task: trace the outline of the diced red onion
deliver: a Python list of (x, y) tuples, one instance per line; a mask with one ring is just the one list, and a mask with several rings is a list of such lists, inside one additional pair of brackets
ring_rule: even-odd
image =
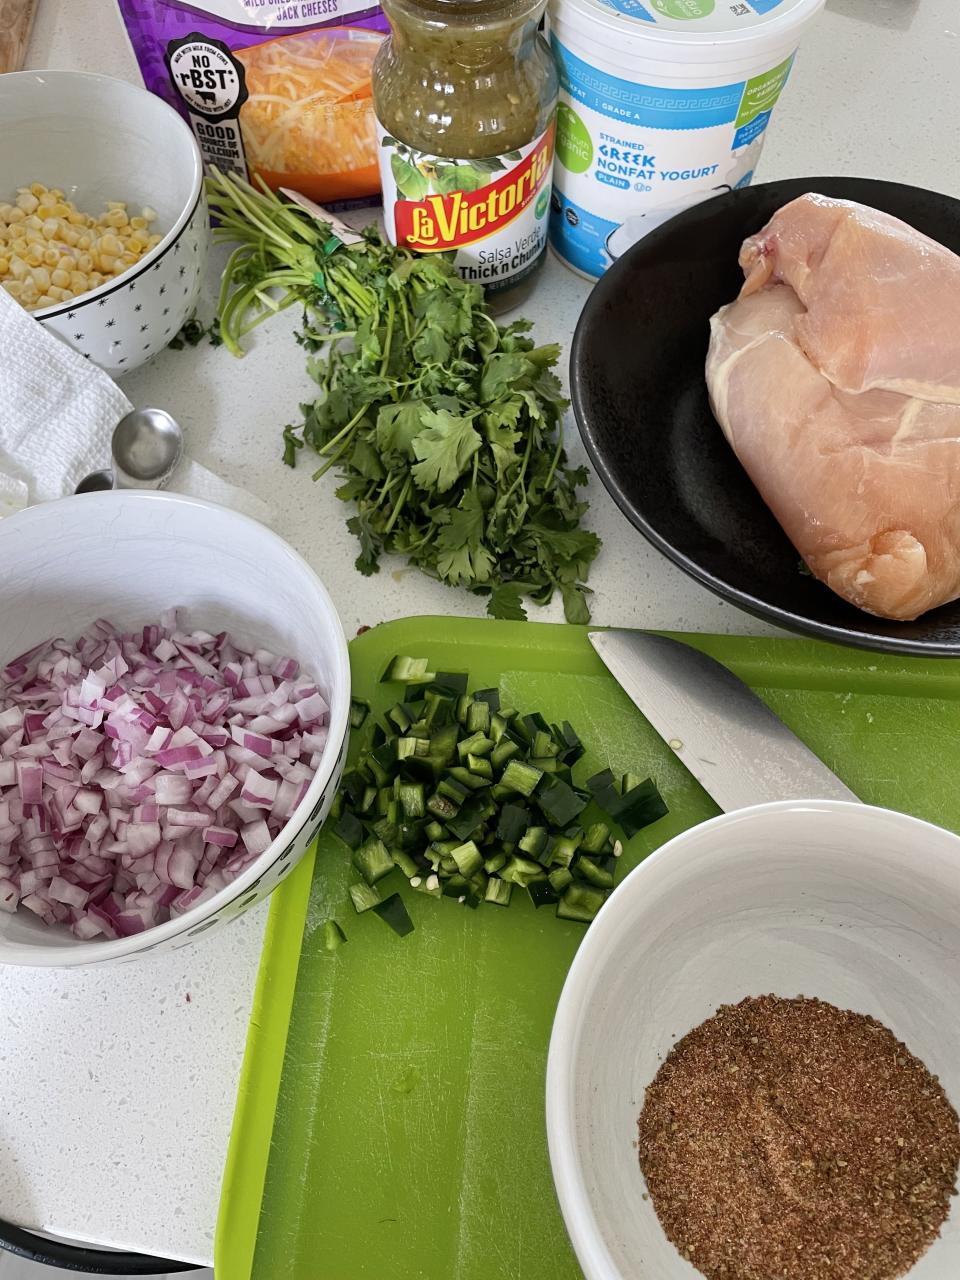
[(265, 851), (272, 839), (267, 822), (261, 819), (242, 827), (240, 834), (247, 851), (252, 854), (257, 855)]
[(0, 910), (12, 913), (16, 912), (20, 899), (20, 892), (16, 884), (3, 877), (0, 881)]
[(226, 827), (208, 826), (202, 832), (203, 840), (207, 843), (227, 848), (232, 847), (237, 843), (238, 835), (237, 831)]
[(267, 848), (305, 796), (327, 737), (328, 705), (320, 690), (301, 676), (297, 661), (262, 648), (243, 653), (227, 634), (185, 630), (172, 609), (157, 623), (125, 635), (100, 618), (73, 645), (59, 639), (39, 646), (8, 663), (0, 675), (0, 910), (15, 911), (20, 904), (48, 924), (63, 923), (82, 939), (128, 936), (200, 905), (249, 866)]

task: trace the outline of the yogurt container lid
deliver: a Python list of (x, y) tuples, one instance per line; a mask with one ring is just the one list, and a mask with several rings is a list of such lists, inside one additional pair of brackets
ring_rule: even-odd
[(824, 0), (550, 0), (551, 15), (561, 20), (581, 19), (615, 30), (622, 36), (646, 37), (651, 44), (664, 43), (676, 48), (677, 44), (712, 46), (784, 34), (802, 26), (823, 7)]

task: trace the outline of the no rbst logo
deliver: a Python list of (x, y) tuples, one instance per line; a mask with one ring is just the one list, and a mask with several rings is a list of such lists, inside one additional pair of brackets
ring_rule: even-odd
[(240, 69), (227, 51), (212, 43), (189, 39), (175, 48), (169, 54), (170, 73), (177, 90), (188, 105), (194, 110), (210, 116), (231, 114), (245, 95)]

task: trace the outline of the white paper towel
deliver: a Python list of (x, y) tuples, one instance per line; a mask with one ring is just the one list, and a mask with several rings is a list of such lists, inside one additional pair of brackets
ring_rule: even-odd
[[(117, 422), (134, 407), (108, 375), (50, 333), (0, 287), (0, 517), (31, 504), (73, 494), (78, 482), (88, 473), (110, 466), (110, 440)], [(224, 481), (186, 455), (167, 484), (169, 490), (214, 501), (270, 524), (270, 509), (260, 499)]]

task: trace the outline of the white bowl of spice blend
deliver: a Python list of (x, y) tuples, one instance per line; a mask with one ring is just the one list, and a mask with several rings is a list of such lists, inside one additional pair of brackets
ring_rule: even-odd
[(912, 1280), (955, 1280), (960, 1274), (960, 1213), (954, 1196), (960, 1135), (960, 837), (919, 820), (865, 805), (816, 800), (762, 805), (718, 817), (675, 838), (644, 861), (617, 889), (588, 931), (570, 970), (557, 1011), (548, 1061), (546, 1112), (552, 1169), (566, 1226), (587, 1280), (751, 1280), (887, 1280), (908, 1273)]

